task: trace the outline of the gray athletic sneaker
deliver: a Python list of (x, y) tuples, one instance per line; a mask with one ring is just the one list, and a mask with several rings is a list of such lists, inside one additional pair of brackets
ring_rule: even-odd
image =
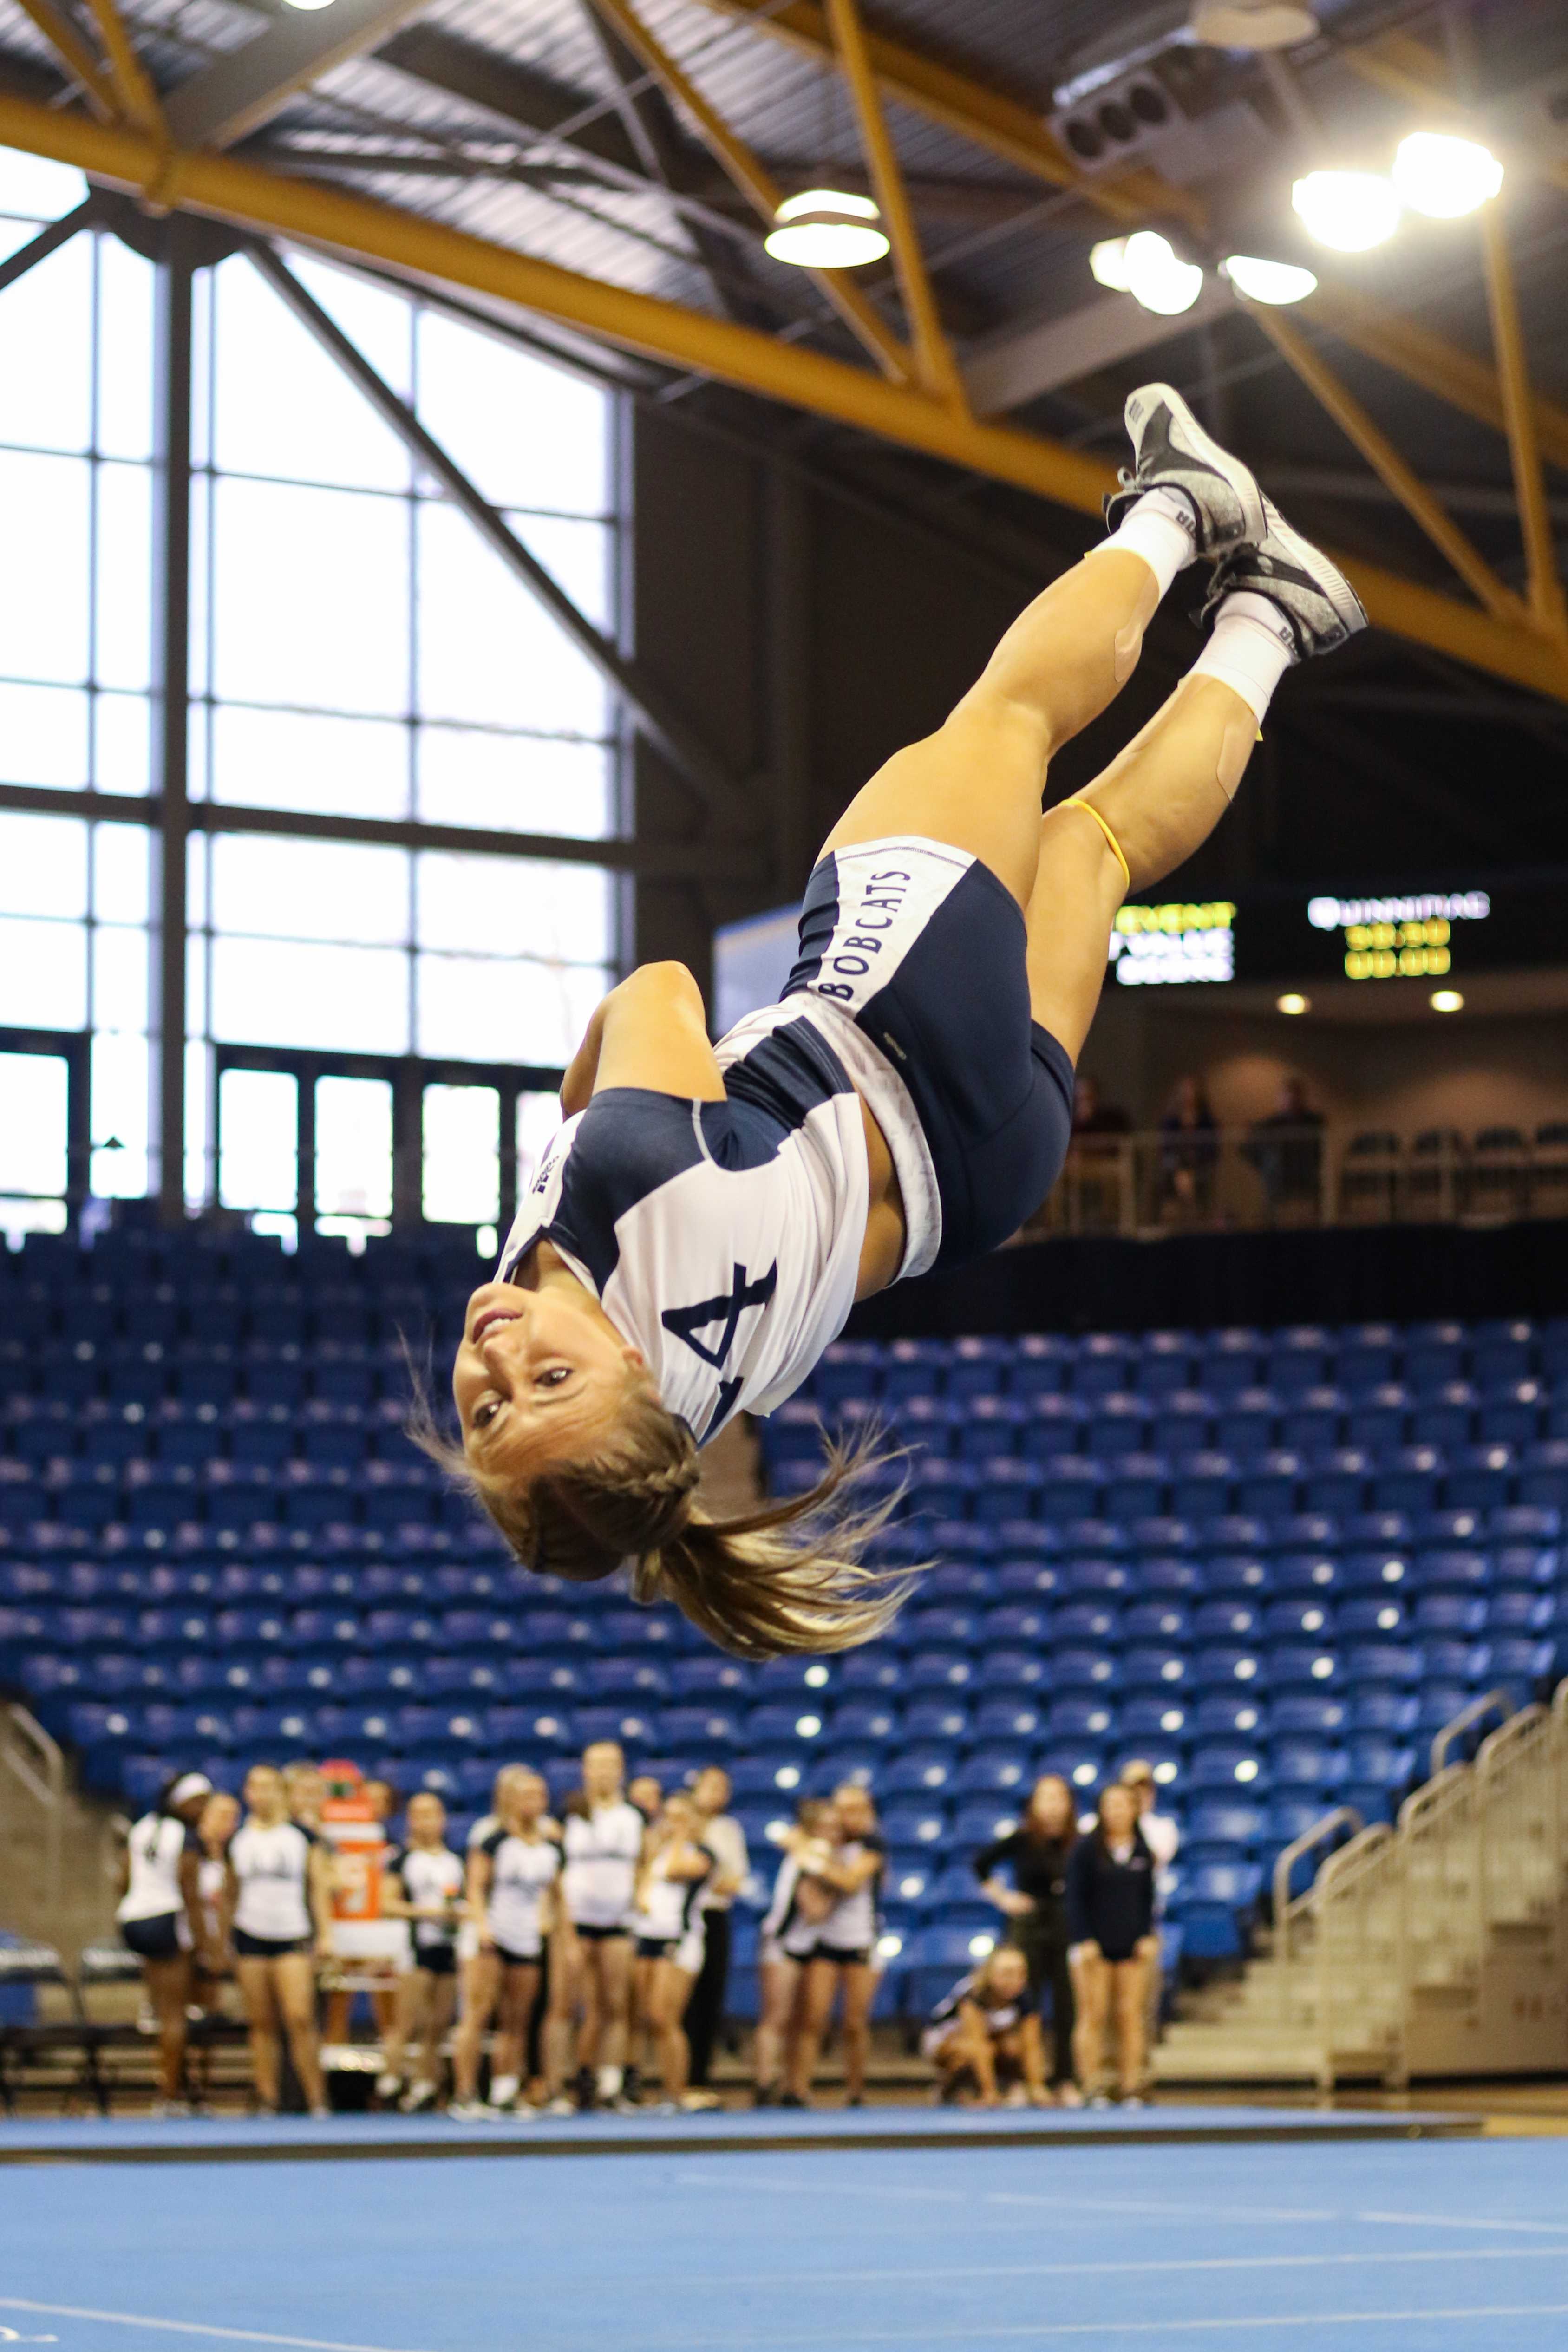
[(1174, 491), (1192, 511), (1196, 554), (1214, 558), (1239, 546), (1258, 544), (1266, 535), (1265, 503), (1254, 472), (1208, 436), (1180, 394), (1167, 383), (1154, 383), (1131, 393), (1125, 404), (1125, 422), (1135, 453), (1135, 468), (1120, 474), (1123, 488), (1105, 499), (1107, 527), (1113, 530), (1138, 498), (1156, 488)]
[(1241, 590), (1262, 594), (1281, 612), (1294, 637), (1297, 661), (1331, 651), (1368, 626), (1368, 616), (1349, 581), (1329, 558), (1285, 522), (1271, 500), (1264, 499), (1268, 533), (1256, 547), (1239, 547), (1225, 556), (1215, 568), (1199, 621), (1205, 628), (1223, 597)]

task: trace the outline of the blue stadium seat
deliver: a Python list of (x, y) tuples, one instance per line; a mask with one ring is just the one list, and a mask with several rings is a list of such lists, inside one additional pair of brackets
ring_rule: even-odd
[(1374, 1685), (1405, 1687), (1422, 1679), (1422, 1654), (1415, 1647), (1393, 1643), (1367, 1644), (1354, 1646), (1343, 1655), (1344, 1678), (1348, 1686), (1354, 1688)]
[(1047, 1712), (1046, 1726), (1048, 1738), (1054, 1745), (1100, 1741), (1110, 1736), (1118, 1717), (1108, 1695), (1102, 1696), (1052, 1695)]
[(988, 1741), (1012, 1740), (1027, 1742), (1042, 1733), (1046, 1719), (1042, 1706), (1026, 1698), (1004, 1696), (984, 1699), (974, 1710), (972, 1728), (976, 1738)]
[(1192, 1636), (1198, 1643), (1254, 1643), (1262, 1632), (1262, 1610), (1251, 1601), (1237, 1598), (1205, 1601), (1193, 1613)]
[(977, 1682), (977, 1670), (966, 1654), (952, 1650), (931, 1650), (916, 1653), (906, 1660), (903, 1677), (906, 1687), (911, 1692), (966, 1689)]
[(875, 1701), (848, 1700), (837, 1705), (833, 1713), (833, 1736), (837, 1739), (885, 1746), (896, 1740), (903, 1728), (897, 1710), (891, 1706)]
[(1040, 1690), (1052, 1677), (1054, 1664), (1036, 1651), (1017, 1649), (1010, 1650), (983, 1651), (977, 1664), (975, 1688), (994, 1693), (1024, 1694)]
[(949, 1813), (944, 1802), (907, 1799), (889, 1803), (881, 1811), (882, 1831), (890, 1846), (928, 1849), (940, 1848), (948, 1836)]
[(1373, 1688), (1352, 1693), (1347, 1705), (1350, 1730), (1358, 1734), (1409, 1735), (1416, 1728), (1423, 1702), (1416, 1695)]
[(1223, 1599), (1226, 1595), (1258, 1601), (1272, 1589), (1275, 1580), (1273, 1565), (1268, 1559), (1246, 1553), (1227, 1553), (1210, 1559), (1200, 1570), (1199, 1589), (1211, 1599)]
[[(1194, 1719), (1193, 1712), (1178, 1696), (1131, 1695), (1117, 1711), (1116, 1727), (1121, 1738), (1144, 1742), (1184, 1737), (1192, 1730)], [(1058, 1709), (1052, 1708), (1053, 1729)]]
[(1197, 1739), (1211, 1740), (1238, 1738), (1259, 1739), (1265, 1738), (1273, 1715), (1257, 1693), (1219, 1691), (1201, 1695), (1193, 1712), (1193, 1727)]
[(1050, 1638), (1054, 1644), (1114, 1646), (1119, 1637), (1119, 1611), (1102, 1601), (1070, 1601), (1059, 1605), (1050, 1612)]
[[(1124, 1641), (1166, 1648), (1187, 1642), (1192, 1636), (1192, 1613), (1184, 1602), (1167, 1597), (1136, 1603), (1121, 1612), (1121, 1632)], [(1147, 1589), (1146, 1574), (1140, 1573), (1138, 1582)]]
[(956, 1766), (951, 1754), (937, 1748), (910, 1748), (889, 1761), (883, 1774), (881, 1784), (889, 1796), (930, 1797), (948, 1792), (954, 1785)]
[(1193, 1752), (1187, 1777), (1189, 1786), (1196, 1792), (1244, 1791), (1250, 1796), (1261, 1795), (1270, 1787), (1268, 1762), (1257, 1749), (1233, 1742), (1199, 1745)]
[[(1140, 1645), (1130, 1648), (1120, 1660), (1120, 1683), (1129, 1691), (1156, 1689), (1175, 1695), (1184, 1691), (1191, 1678), (1186, 1656), (1163, 1645)], [(1118, 1686), (1118, 1671), (1113, 1661), (1104, 1660), (1105, 1671), (1097, 1672), (1093, 1677), (1110, 1692)], [(1061, 1675), (1063, 1660), (1056, 1661), (1058, 1673)]]
[(1247, 1852), (1261, 1846), (1269, 1833), (1269, 1816), (1260, 1805), (1224, 1801), (1209, 1801), (1194, 1805), (1187, 1821), (1184, 1851), (1194, 1861), (1205, 1847), (1223, 1847)]
[(1397, 1635), (1405, 1628), (1408, 1617), (1407, 1602), (1402, 1591), (1388, 1591), (1347, 1598), (1336, 1611), (1336, 1626), (1340, 1639), (1345, 1643)]
[(1328, 1643), (1333, 1640), (1336, 1625), (1336, 1612), (1331, 1603), (1313, 1595), (1300, 1595), (1269, 1602), (1264, 1613), (1264, 1633), (1270, 1642), (1287, 1641)]
[[(1329, 1738), (1343, 1733), (1352, 1710), (1346, 1701), (1321, 1691), (1293, 1690), (1283, 1694), (1275, 1700), (1270, 1712), (1271, 1727), (1277, 1736)], [(1414, 1701), (1394, 1701), (1398, 1706), (1410, 1706), (1413, 1720)]]
[[(1050, 1663), (1050, 1683), (1053, 1689), (1101, 1689), (1108, 1693), (1115, 1687), (1119, 1670), (1117, 1659), (1101, 1651), (1074, 1648), (1056, 1652)], [(1121, 1663), (1130, 1681), (1133, 1659), (1143, 1654), (1133, 1652)]]
[(1345, 1749), (1307, 1738), (1287, 1739), (1274, 1739), (1269, 1748), (1269, 1769), (1271, 1785), (1280, 1792), (1313, 1790), (1321, 1794), (1326, 1811), (1346, 1773)]
[(1244, 1951), (1246, 1918), (1256, 1906), (1262, 1885), (1262, 1870), (1256, 1863), (1201, 1863), (1186, 1875), (1180, 1915), (1184, 1950), (1195, 1958), (1224, 1959), (1237, 1958)]

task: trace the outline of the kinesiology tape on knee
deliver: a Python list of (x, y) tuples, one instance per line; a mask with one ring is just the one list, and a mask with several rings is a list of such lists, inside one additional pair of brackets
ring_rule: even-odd
[(1058, 804), (1065, 809), (1079, 809), (1089, 817), (1099, 829), (1122, 873), (1125, 888), (1131, 887), (1130, 866), (1115, 833), (1099, 811), (1087, 800), (1075, 796)]

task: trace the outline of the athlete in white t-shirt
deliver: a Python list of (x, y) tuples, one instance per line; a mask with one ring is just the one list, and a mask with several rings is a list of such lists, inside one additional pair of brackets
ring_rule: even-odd
[(230, 1913), (237, 1973), (247, 2016), (255, 2089), (262, 2110), (275, 2113), (279, 2096), (279, 2019), (288, 2037), (294, 2066), (312, 2115), (327, 2114), (315, 2011), (315, 1963), (331, 1950), (331, 1866), (329, 1848), (314, 1831), (289, 1817), (284, 1777), (274, 1766), (257, 1764), (247, 1775), (243, 1793), (247, 1812), (228, 1848)]
[(402, 2092), (409, 2041), (416, 2035), (422, 2047), (416, 2080), (400, 2100), (405, 2113), (434, 2104), (438, 2093), (442, 2042), (453, 2018), (458, 1983), (457, 1939), (463, 1915), (466, 1877), (464, 1861), (447, 1845), (447, 1810), (438, 1795), (421, 1790), (410, 1799), (406, 1812), (406, 1843), (388, 1853), (383, 1866), (381, 1907), (384, 1915), (408, 1921), (410, 1965), (398, 1984), (394, 2028), (384, 2039), (384, 2071), (376, 2090), (387, 2100)]
[(192, 1980), (192, 1954), (200, 1926), (197, 1848), (194, 1834), (195, 1822), (213, 1790), (209, 1780), (197, 1771), (174, 1776), (165, 1786), (154, 1808), (135, 1822), (128, 1835), (122, 1859), (123, 1890), (115, 1915), (123, 1940), (142, 1961), (148, 1999), (157, 2019), (160, 2042), (158, 2114), (189, 2113), (184, 2077), (187, 2006)]
[(666, 2108), (706, 2109), (715, 2104), (708, 2095), (689, 2092), (689, 2047), (683, 2021), (702, 1964), (705, 1940), (703, 1896), (717, 1873), (716, 1856), (701, 1843), (704, 1821), (690, 1791), (672, 1791), (649, 1832), (637, 1880), (636, 1900), (637, 2010), (655, 2038)]
[[(464, 1449), (448, 1449), (525, 1566), (579, 1580), (606, 1576), (631, 1556), (637, 1598), (669, 1597), (719, 1643), (748, 1656), (842, 1649), (878, 1632), (901, 1594), (857, 1572), (871, 1528), (822, 1520), (840, 1474), (767, 1517), (713, 1522), (697, 1504), (698, 1451), (741, 1409), (767, 1412), (800, 1385), (858, 1299), (931, 1267), (956, 1268), (1002, 1244), (1037, 1209), (1059, 1173), (1069, 1134), (1075, 1060), (1094, 1013), (1122, 899), (1181, 865), (1213, 830), (1238, 786), (1272, 689), (1289, 663), (1342, 642), (1366, 619), (1348, 583), (1268, 508), (1250, 470), (1211, 440), (1174, 391), (1155, 383), (1126, 404), (1137, 468), (1110, 506), (1111, 537), (1029, 606), (942, 727), (887, 761), (830, 835), (805, 893), (797, 960), (780, 1004), (748, 1016), (714, 1047), (692, 976), (673, 963), (641, 967), (595, 1012), (562, 1087), (566, 1123), (548, 1147), (490, 1282), (470, 1298), (453, 1378)], [(1136, 666), (1144, 628), (1178, 572), (1196, 559), (1213, 566), (1214, 634), (1193, 675), (1088, 793), (1040, 813), (1049, 761), (1109, 703)], [(1142, 947), (1137, 924), (1115, 943)]]
[(830, 1858), (812, 1874), (836, 1899), (816, 1920), (802, 1919), (780, 1935), (782, 1948), (805, 1969), (803, 1995), (793, 2042), (790, 2088), (797, 2104), (808, 2105), (819, 2048), (837, 1997), (842, 1994), (842, 2038), (847, 2105), (863, 2105), (869, 2048), (869, 2016), (876, 1988), (880, 1891), (887, 1853), (868, 1790), (853, 1781), (842, 1783), (834, 1793), (828, 1836), (831, 1842)]
[[(557, 1836), (548, 1820), (548, 1790), (541, 1775), (514, 1766), (497, 1783), (498, 1819), (490, 1832), (468, 1848), (467, 1889), (468, 1912), (479, 1936), (479, 1950), (469, 1974), (464, 2011), (454, 2049), (455, 2095), (449, 2112), (464, 2119), (532, 2106), (520, 2100), (529, 2021), (539, 1991), (542, 1954), (558, 1920), (562, 1854)], [(563, 2073), (563, 2038), (555, 2019), (546, 2019), (544, 2058), (548, 2095), (560, 2096)], [(497, 2015), (489, 2104), (477, 2098), (481, 2041), (493, 2011)]]
[(584, 1752), (582, 1787), (563, 1808), (563, 1906), (571, 1927), (572, 2005), (579, 2011), (577, 2094), (580, 2105), (621, 2103), (630, 2019), (633, 1951), (632, 1921), (637, 1876), (647, 1828), (645, 1818), (625, 1795), (625, 1760), (618, 1743), (593, 1742)]

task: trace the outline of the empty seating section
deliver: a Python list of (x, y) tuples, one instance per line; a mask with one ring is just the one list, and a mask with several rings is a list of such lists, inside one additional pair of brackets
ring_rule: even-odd
[(1479, 1693), (1502, 1683), (1522, 1700), (1557, 1664), (1568, 1608), (1560, 1531), (1568, 1499), (1568, 1323), (1492, 1322), (839, 1344), (760, 1433), (773, 1489), (796, 1491), (815, 1478), (823, 1431), (880, 1423), (907, 1448), (908, 1490), (880, 1545), (886, 1564), (936, 1562), (887, 1639), (838, 1659), (743, 1665), (715, 1652), (675, 1613), (526, 1574), (407, 1439), (405, 1343), (437, 1362), (479, 1263), (468, 1252), (376, 1244), (358, 1261), (326, 1246), (288, 1260), (257, 1239), (109, 1234), (89, 1253), (52, 1238), (0, 1259), (0, 1680), (80, 1752), (88, 1780), (140, 1805), (175, 1765), (197, 1764), (232, 1786), (250, 1759), (347, 1752), (401, 1788), (437, 1787), (463, 1822), (484, 1807), (498, 1761), (538, 1759), (559, 1792), (586, 1739), (611, 1735), (667, 1780), (714, 1758), (732, 1771), (738, 1811), (757, 1837), (793, 1798), (853, 1772), (873, 1780), (892, 1850), (889, 1922), (909, 1952), (996, 1927), (968, 1864), (1041, 1771), (1062, 1771), (1084, 1800), (1132, 1753), (1147, 1756), (1185, 1835), (1172, 1908), (1197, 1948), (1225, 1949), (1276, 1851), (1336, 1801), (1386, 1817), (1423, 1770), (1430, 1736)]

